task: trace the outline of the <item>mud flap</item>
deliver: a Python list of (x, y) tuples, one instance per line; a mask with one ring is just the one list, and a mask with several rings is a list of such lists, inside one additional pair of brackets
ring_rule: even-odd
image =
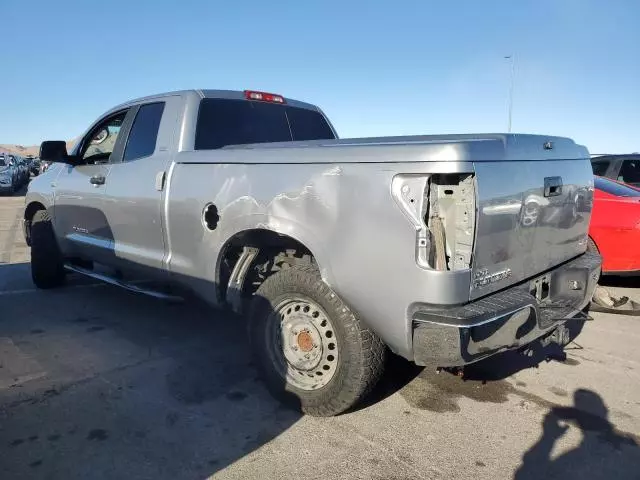
[(640, 303), (637, 303), (625, 296), (621, 297), (614, 297), (603, 287), (597, 286), (594, 293), (590, 309), (591, 311), (632, 316), (640, 316)]

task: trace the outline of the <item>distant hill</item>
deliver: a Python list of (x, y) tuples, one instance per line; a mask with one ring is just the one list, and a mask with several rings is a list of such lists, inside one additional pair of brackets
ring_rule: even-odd
[[(39, 145), (33, 146), (25, 146), (13, 144), (0, 144), (0, 153), (8, 153), (17, 155), (22, 156), (26, 156), (30, 155), (34, 156), (38, 156), (39, 152)], [(72, 148), (75, 143), (75, 140), (67, 141), (67, 149), (68, 151)]]

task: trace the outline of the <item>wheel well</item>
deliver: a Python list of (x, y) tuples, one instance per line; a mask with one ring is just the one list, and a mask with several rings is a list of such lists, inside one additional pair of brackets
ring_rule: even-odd
[(219, 256), (216, 282), (218, 286), (218, 297), (221, 303), (229, 303), (234, 310), (240, 313), (244, 301), (252, 295), (267, 278), (283, 268), (299, 264), (316, 265), (315, 258), (310, 250), (302, 243), (292, 237), (264, 229), (253, 229), (240, 232), (235, 235), (226, 242)]
[(24, 234), (27, 245), (31, 246), (31, 223), (33, 218), (37, 211), (46, 210), (46, 207), (40, 202), (36, 201), (29, 203), (25, 209), (24, 216), (24, 221), (23, 226), (24, 230)]

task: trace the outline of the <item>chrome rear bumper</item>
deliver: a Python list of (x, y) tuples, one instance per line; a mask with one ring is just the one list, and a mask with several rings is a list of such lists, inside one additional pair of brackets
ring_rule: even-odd
[(601, 257), (590, 253), (585, 253), (579, 257), (534, 278), (465, 305), (449, 308), (440, 308), (417, 304), (411, 313), (414, 327), (413, 338), (414, 362), (420, 365), (433, 365), (443, 367), (460, 366), (475, 362), (500, 352), (524, 346), (550, 333), (568, 320), (584, 318), (583, 309), (590, 303), (600, 275)]

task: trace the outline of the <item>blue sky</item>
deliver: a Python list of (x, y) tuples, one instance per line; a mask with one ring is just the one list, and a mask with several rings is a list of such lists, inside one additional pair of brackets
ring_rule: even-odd
[(440, 1), (239, 1), (235, 2), (183, 0), (179, 2), (138, 0), (64, 1), (0, 0), (3, 39), (0, 45), (0, 143), (36, 144), (45, 139), (75, 138), (101, 113), (117, 103), (140, 96), (170, 90), (190, 88), (260, 89), (319, 104), (333, 121), (341, 137), (384, 135), (507, 131), (509, 65), (504, 55), (515, 54), (516, 68), (512, 131), (570, 136), (594, 153), (640, 151), (640, 2), (634, 0)]

